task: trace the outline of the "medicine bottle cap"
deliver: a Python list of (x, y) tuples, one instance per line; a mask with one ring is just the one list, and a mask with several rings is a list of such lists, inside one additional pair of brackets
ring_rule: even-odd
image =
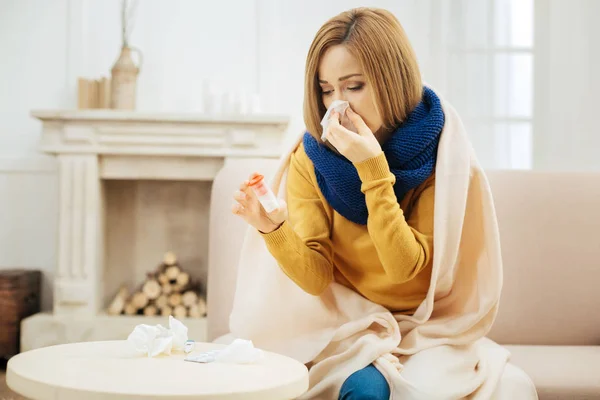
[(257, 184), (264, 179), (264, 176), (259, 174), (255, 174), (252, 178), (249, 183), (249, 186), (253, 186)]

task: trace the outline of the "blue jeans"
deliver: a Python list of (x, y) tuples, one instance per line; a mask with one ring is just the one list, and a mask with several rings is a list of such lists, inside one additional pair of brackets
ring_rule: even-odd
[(389, 400), (390, 394), (390, 388), (385, 378), (372, 364), (356, 372), (346, 379), (341, 388), (339, 396), (339, 400)]

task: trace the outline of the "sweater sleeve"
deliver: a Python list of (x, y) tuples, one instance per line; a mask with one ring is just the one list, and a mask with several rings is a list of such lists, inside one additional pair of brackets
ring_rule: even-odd
[(388, 276), (392, 282), (401, 283), (411, 280), (430, 262), (433, 250), (434, 179), (429, 179), (411, 201), (412, 207), (408, 219), (399, 204), (393, 188), (395, 177), (390, 170), (385, 156), (382, 152), (380, 155), (355, 165), (362, 182), (361, 189), (365, 195), (369, 214), (367, 226), (381, 262)]
[(277, 261), (284, 273), (306, 292), (313, 295), (320, 295), (333, 280), (333, 251), (330, 236), (330, 217), (319, 195), (318, 190), (311, 181), (308, 169), (310, 163), (307, 156), (301, 147), (292, 157), (287, 179), (287, 200), (290, 219), (282, 224), (278, 229), (270, 233), (262, 235), (269, 251)]

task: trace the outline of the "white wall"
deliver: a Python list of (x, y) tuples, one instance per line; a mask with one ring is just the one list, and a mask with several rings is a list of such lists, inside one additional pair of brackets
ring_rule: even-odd
[(66, 91), (66, 45), (68, 5), (67, 0), (42, 1), (21, 1), (1, 0), (0, 6), (0, 95), (0, 268), (21, 267), (42, 269), (44, 273), (43, 290), (43, 305), (49, 307), (51, 296), (50, 284), (56, 257), (57, 199), (57, 181), (53, 159), (39, 154), (35, 149), (39, 133), (39, 124), (28, 116), (31, 108), (54, 108), (67, 106)]
[(538, 0), (536, 4), (536, 45), (535, 78), (536, 94), (534, 110), (535, 123), (534, 130), (534, 168), (547, 170), (600, 171), (600, 129), (597, 118), (599, 112), (600, 72), (600, 25), (597, 18), (600, 14), (600, 2), (595, 0)]

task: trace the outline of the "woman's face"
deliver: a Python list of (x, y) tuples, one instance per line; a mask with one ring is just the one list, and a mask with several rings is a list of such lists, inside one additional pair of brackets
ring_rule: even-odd
[(376, 105), (373, 99), (372, 87), (368, 84), (358, 61), (343, 45), (337, 45), (329, 48), (324, 54), (320, 62), (318, 72), (318, 77), (322, 92), (322, 100), (325, 107), (329, 108), (330, 104), (335, 100), (344, 100), (349, 102), (350, 106), (355, 112), (361, 116), (373, 133), (377, 132), (381, 127), (383, 122), (377, 111)]

